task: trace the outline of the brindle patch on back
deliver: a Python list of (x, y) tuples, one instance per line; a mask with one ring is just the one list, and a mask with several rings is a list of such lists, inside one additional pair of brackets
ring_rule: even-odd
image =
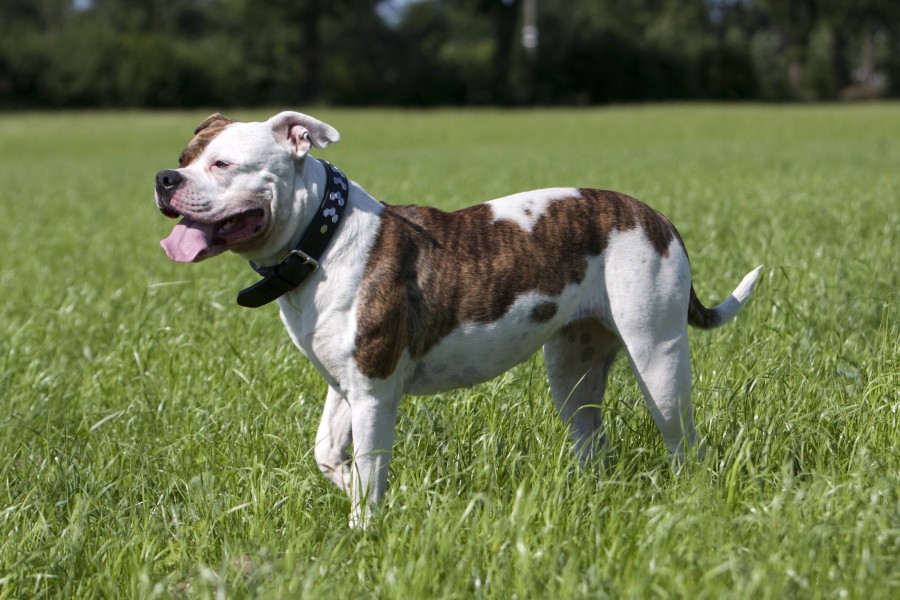
[(214, 113), (206, 118), (194, 131), (194, 136), (180, 155), (179, 160), (179, 168), (185, 167), (192, 163), (203, 151), (216, 136), (220, 134), (225, 127), (237, 121), (225, 117), (219, 113)]
[[(416, 360), (462, 323), (491, 323), (501, 318), (521, 294), (532, 291), (551, 297), (558, 296), (567, 285), (580, 283), (586, 275), (588, 257), (600, 255), (606, 248), (611, 230), (626, 231), (640, 226), (659, 255), (667, 256), (669, 243), (678, 234), (666, 218), (648, 206), (632, 198), (614, 192), (583, 189), (578, 196), (550, 201), (529, 232), (512, 220), (495, 220), (491, 205), (481, 204), (450, 213), (425, 206), (386, 206), (382, 214), (378, 233), (361, 282), (355, 356), (359, 370), (368, 377), (385, 379), (393, 373), (404, 349)], [(530, 315), (537, 323), (552, 317), (549, 306)]]

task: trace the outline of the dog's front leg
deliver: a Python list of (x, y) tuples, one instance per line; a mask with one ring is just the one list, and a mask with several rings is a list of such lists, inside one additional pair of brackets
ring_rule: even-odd
[(353, 452), (351, 475), (351, 506), (350, 526), (364, 528), (371, 517), (371, 512), (384, 498), (387, 485), (388, 471), (394, 437), (399, 401), (402, 393), (393, 386), (388, 385), (376, 390), (368, 390), (364, 393), (349, 392), (348, 399), (351, 409)]
[(323, 474), (338, 487), (349, 495), (351, 490), (350, 465), (350, 455), (349, 450), (352, 442), (351, 423), (351, 408), (345, 397), (338, 391), (333, 388), (329, 387), (321, 420), (317, 434), (314, 453), (318, 467)]

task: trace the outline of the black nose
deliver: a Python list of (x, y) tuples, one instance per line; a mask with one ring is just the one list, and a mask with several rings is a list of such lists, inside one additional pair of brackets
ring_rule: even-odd
[(171, 190), (181, 184), (185, 179), (178, 171), (172, 170), (162, 170), (156, 174), (156, 187), (162, 190)]

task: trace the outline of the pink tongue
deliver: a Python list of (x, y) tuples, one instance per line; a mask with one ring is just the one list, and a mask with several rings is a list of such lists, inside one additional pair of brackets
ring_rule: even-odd
[(196, 222), (185, 217), (176, 225), (168, 237), (161, 241), (160, 244), (171, 260), (179, 262), (194, 262), (204, 250), (209, 250), (211, 246), (212, 226)]

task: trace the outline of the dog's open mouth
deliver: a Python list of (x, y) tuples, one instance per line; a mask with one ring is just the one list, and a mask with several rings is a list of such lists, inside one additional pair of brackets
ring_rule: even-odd
[(221, 220), (210, 223), (201, 222), (185, 216), (175, 227), (169, 236), (160, 243), (170, 259), (179, 262), (197, 262), (216, 255), (249, 239), (261, 230), (265, 222), (265, 213), (262, 209), (256, 208), (232, 215)]

